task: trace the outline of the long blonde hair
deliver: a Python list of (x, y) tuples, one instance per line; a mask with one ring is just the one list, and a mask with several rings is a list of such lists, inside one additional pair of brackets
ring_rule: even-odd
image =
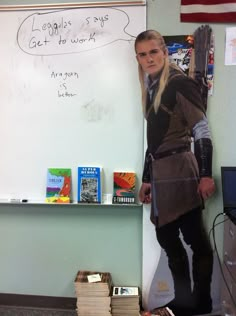
[[(168, 53), (166, 45), (164, 39), (160, 33), (154, 30), (148, 30), (143, 32), (138, 35), (135, 41), (135, 49), (136, 53), (137, 44), (140, 42), (150, 40), (156, 40), (158, 45), (163, 51), (166, 55), (166, 57), (164, 61), (164, 65), (163, 70), (161, 74), (158, 92), (157, 93), (154, 100), (154, 109), (156, 113), (160, 104), (162, 94), (166, 86), (168, 80), (169, 74), (169, 64)], [(138, 67), (140, 86), (141, 84), (142, 100), (142, 105), (145, 118), (147, 114), (146, 107), (147, 89), (146, 89), (144, 80), (145, 74), (140, 65)]]

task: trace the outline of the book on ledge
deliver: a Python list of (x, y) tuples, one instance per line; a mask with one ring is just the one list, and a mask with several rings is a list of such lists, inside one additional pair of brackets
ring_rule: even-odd
[(135, 194), (136, 176), (135, 172), (116, 171), (118, 172), (113, 172), (113, 204), (134, 204), (135, 202)]
[(65, 168), (48, 168), (47, 173), (46, 195), (46, 202), (51, 203), (70, 203), (71, 185), (71, 169)]
[(86, 166), (79, 166), (78, 169), (78, 192), (77, 199), (78, 203), (101, 203), (102, 188), (101, 179), (102, 168), (100, 167)]

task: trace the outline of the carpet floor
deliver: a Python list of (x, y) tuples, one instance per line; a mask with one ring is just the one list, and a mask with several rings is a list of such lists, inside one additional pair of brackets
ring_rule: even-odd
[(15, 307), (9, 306), (11, 307), (5, 306), (1, 306), (0, 309), (0, 316), (75, 316), (77, 315), (76, 311), (72, 310), (63, 310), (47, 309), (35, 308)]

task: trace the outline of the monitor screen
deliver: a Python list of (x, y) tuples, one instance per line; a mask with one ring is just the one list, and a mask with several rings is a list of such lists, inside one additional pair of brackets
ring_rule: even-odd
[(232, 209), (236, 209), (236, 167), (221, 167), (222, 186), (223, 200), (224, 211)]

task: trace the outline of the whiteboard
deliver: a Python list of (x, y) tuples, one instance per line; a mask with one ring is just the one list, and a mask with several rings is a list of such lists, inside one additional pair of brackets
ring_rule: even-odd
[(77, 167), (82, 165), (103, 167), (103, 192), (108, 193), (112, 192), (112, 174), (114, 170), (131, 170), (137, 172), (137, 179), (141, 177), (143, 150), (143, 121), (137, 63), (134, 51), (134, 42), (136, 35), (146, 28), (146, 6), (138, 5), (127, 7), (107, 7), (54, 10), (0, 12), (0, 36), (1, 48), (0, 52), (1, 68), (0, 111), (0, 145), (1, 149), (0, 170), (0, 199), (21, 198), (38, 201), (45, 201), (47, 168), (72, 168), (72, 199), (77, 200)]

